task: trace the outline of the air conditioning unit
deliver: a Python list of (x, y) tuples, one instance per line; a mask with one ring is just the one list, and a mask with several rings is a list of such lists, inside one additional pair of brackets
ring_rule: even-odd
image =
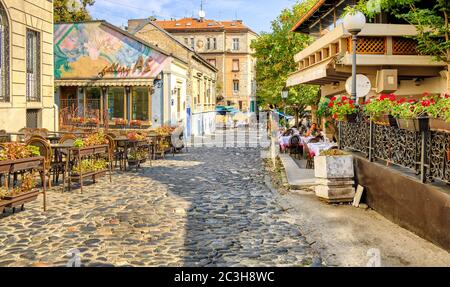
[(382, 69), (384, 70), (379, 70), (377, 71), (376, 92), (379, 93), (392, 93), (398, 90), (398, 70), (394, 69)]

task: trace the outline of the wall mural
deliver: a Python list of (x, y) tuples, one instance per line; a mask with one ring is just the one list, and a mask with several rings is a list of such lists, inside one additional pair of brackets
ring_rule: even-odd
[(55, 79), (98, 79), (107, 78), (111, 79), (130, 78), (152, 78), (159, 74), (167, 63), (171, 62), (171, 58), (162, 54), (139, 42), (99, 22), (94, 22), (90, 23), (66, 24), (59, 24), (55, 25), (54, 35), (55, 39)]

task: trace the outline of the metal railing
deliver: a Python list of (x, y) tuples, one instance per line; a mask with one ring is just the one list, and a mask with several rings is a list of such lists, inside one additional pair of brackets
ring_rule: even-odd
[(339, 122), (339, 142), (340, 148), (358, 152), (372, 162), (378, 161), (382, 161), (409, 169), (419, 176), (424, 183), (438, 180), (450, 185), (450, 159), (448, 154), (450, 149), (450, 133), (436, 131), (420, 132), (410, 131), (391, 126), (385, 126), (374, 124), (366, 117), (359, 114), (355, 122)]

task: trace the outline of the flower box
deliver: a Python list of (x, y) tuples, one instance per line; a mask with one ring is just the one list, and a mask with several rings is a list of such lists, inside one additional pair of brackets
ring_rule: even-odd
[(357, 114), (355, 113), (356, 114), (345, 115), (342, 120), (342, 122), (355, 123), (356, 123), (357, 119)]
[(430, 121), (430, 130), (434, 131), (445, 132), (450, 133), (450, 122), (446, 122), (446, 121), (441, 119), (437, 119), (431, 118)]
[(39, 195), (40, 191), (36, 189), (33, 189), (33, 190), (26, 192), (21, 193), (17, 195), (4, 197), (3, 199), (10, 202), (4, 207), (12, 208), (24, 205), (25, 204), (33, 201), (36, 200)]
[(380, 115), (382, 116), (374, 117), (373, 119), (374, 123), (378, 125), (394, 127), (398, 127), (397, 121), (393, 116), (389, 115)]
[(416, 132), (424, 132), (429, 131), (430, 126), (429, 123), (429, 118), (425, 117), (421, 117), (423, 118), (409, 119), (397, 119), (398, 127), (401, 129)]

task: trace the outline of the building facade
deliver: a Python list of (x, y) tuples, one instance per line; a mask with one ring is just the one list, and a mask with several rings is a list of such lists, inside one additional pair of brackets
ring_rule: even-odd
[(186, 100), (179, 104), (177, 90), (173, 95), (171, 108), (174, 113), (184, 113), (183, 120), (186, 124), (186, 133), (188, 136), (193, 135), (211, 134), (215, 129), (215, 116), (216, 98), (217, 76), (218, 70), (201, 56), (163, 29), (151, 21), (146, 21), (128, 31), (147, 42), (151, 43), (178, 57), (188, 63), (188, 79), (186, 88), (187, 92)]
[(0, 128), (10, 132), (16, 132), (24, 127), (35, 128), (46, 128), (50, 130), (57, 130), (56, 116), (58, 112), (54, 104), (53, 71), (53, 3), (47, 0), (0, 0), (0, 71), (1, 75), (0, 92)]
[[(232, 21), (220, 21), (208, 20), (204, 18), (182, 18), (184, 19), (165, 21), (154, 21), (153, 23), (163, 29), (172, 34), (177, 40), (201, 55), (212, 65), (217, 68), (218, 72), (217, 85), (216, 91), (219, 104), (233, 106), (245, 112), (256, 112), (256, 60), (252, 55), (251, 42), (259, 36), (246, 26), (240, 20)], [(147, 20), (138, 19), (129, 21), (129, 29), (132, 30)]]
[[(367, 76), (370, 81), (371, 89), (367, 97), (374, 97), (383, 93), (394, 93), (399, 96), (418, 96), (426, 92), (437, 94), (445, 93), (447, 89), (447, 65), (442, 62), (434, 61), (433, 57), (419, 54), (417, 50), (417, 44), (412, 38), (417, 32), (414, 26), (403, 23), (389, 21), (389, 16), (382, 14), (367, 24), (358, 36), (357, 55), (358, 73)], [(347, 94), (345, 85), (352, 72), (352, 52), (351, 35), (337, 19), (337, 16), (341, 15), (346, 7), (353, 4), (353, 0), (338, 1), (332, 0), (320, 0), (295, 26), (292, 31), (309, 34), (316, 37), (316, 41), (295, 56), (295, 61), (298, 66), (298, 71), (292, 74), (287, 81), (287, 86), (293, 86), (301, 84), (316, 84), (321, 86), (322, 96), (330, 97), (336, 95)]]
[(174, 105), (183, 107), (186, 100), (186, 91), (188, 71), (186, 62), (130, 34), (123, 30), (104, 21), (90, 21), (92, 22), (55, 24), (55, 66), (56, 102), (60, 109), (60, 121), (62, 125), (69, 124), (72, 118), (88, 118), (98, 120), (104, 125), (106, 121), (113, 126), (118, 120), (137, 121), (149, 126), (175, 125), (183, 119), (184, 113), (174, 113), (170, 108), (173, 97), (177, 95)]

